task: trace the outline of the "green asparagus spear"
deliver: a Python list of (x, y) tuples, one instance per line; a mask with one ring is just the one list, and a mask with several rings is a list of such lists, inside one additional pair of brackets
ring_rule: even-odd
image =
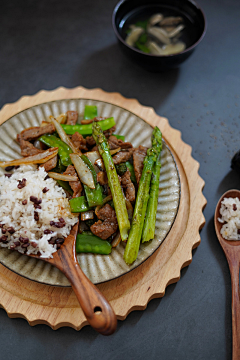
[(159, 187), (159, 181), (161, 165), (160, 158), (160, 154), (154, 166), (153, 171), (150, 189), (150, 194), (148, 203), (147, 208), (146, 216), (143, 229), (142, 240), (143, 243), (148, 241), (154, 238), (155, 230), (156, 216), (158, 199)]
[(106, 170), (108, 181), (111, 191), (113, 198), (114, 205), (118, 222), (120, 232), (122, 240), (126, 240), (128, 236), (128, 231), (130, 227), (126, 205), (119, 181), (113, 161), (110, 152), (108, 143), (106, 138), (104, 135), (99, 123), (93, 122), (92, 131), (93, 131), (92, 135), (98, 147), (99, 152), (103, 159)]
[(152, 147), (147, 150), (147, 155), (144, 160), (144, 165), (139, 185), (133, 216), (131, 227), (127, 243), (124, 254), (124, 259), (126, 263), (130, 265), (136, 260), (138, 254), (142, 233), (145, 215), (147, 207), (149, 196), (149, 190), (151, 178), (153, 167), (157, 159), (162, 148), (162, 136), (161, 132), (158, 127), (155, 127), (152, 134)]

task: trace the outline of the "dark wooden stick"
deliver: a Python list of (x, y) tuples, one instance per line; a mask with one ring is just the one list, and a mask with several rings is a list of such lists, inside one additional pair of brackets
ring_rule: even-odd
[(240, 358), (240, 323), (239, 318), (240, 314), (239, 291), (239, 258), (238, 254), (233, 251), (229, 254), (229, 258), (228, 261), (231, 275), (232, 293), (232, 336), (233, 342), (232, 355), (232, 359), (235, 360), (239, 360)]

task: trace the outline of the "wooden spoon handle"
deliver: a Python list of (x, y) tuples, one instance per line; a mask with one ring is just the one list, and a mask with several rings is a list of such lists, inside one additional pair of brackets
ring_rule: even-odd
[(240, 358), (240, 306), (239, 299), (240, 301), (239, 292), (239, 261), (236, 257), (229, 265), (231, 275), (232, 293), (232, 342), (233, 340), (232, 347), (232, 360), (239, 360)]
[(104, 335), (110, 335), (116, 330), (117, 322), (116, 316), (111, 306), (100, 291), (98, 289), (85, 275), (82, 271), (78, 263), (71, 258), (65, 257), (64, 261), (62, 261), (63, 266), (62, 270), (71, 283), (73, 289), (78, 299), (82, 309), (89, 323), (95, 330)]

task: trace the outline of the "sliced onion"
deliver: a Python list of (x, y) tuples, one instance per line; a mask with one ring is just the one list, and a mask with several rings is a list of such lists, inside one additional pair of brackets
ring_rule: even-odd
[(26, 164), (26, 165), (31, 164), (37, 164), (44, 163), (52, 158), (57, 155), (58, 151), (58, 148), (50, 148), (45, 151), (36, 155), (26, 157), (10, 161), (6, 161), (0, 162), (0, 167), (14, 166)]
[(43, 120), (40, 125), (40, 127), (45, 127), (43, 126), (49, 125), (49, 122)]
[(91, 152), (87, 152), (83, 155), (86, 155), (93, 165), (96, 172), (97, 173), (99, 172), (99, 168), (95, 165), (95, 162), (99, 159), (101, 159), (101, 157), (98, 151), (89, 151)]
[(83, 221), (91, 219), (94, 219), (94, 212), (92, 211), (85, 211), (87, 212), (82, 212), (81, 215), (81, 220)]
[(111, 194), (109, 195), (103, 199), (103, 205), (112, 200), (112, 195)]
[(119, 230), (118, 232), (111, 243), (112, 247), (116, 247), (121, 241), (121, 236)]
[(65, 132), (59, 123), (52, 117), (51, 116), (51, 121), (53, 125), (54, 125), (56, 130), (62, 141), (63, 141), (72, 149), (73, 153), (78, 154), (82, 154), (80, 150), (78, 150), (72, 142), (71, 140)]
[(110, 154), (113, 155), (121, 150), (121, 147), (120, 147), (116, 149), (110, 150)]
[(34, 145), (37, 149), (42, 150), (41, 146), (41, 142), (39, 140), (35, 140), (33, 145)]
[[(96, 172), (97, 173), (100, 171), (104, 171), (105, 169), (105, 167), (102, 158), (99, 153), (98, 151), (89, 151), (91, 152), (87, 152), (83, 155), (86, 155), (93, 165)], [(121, 147), (118, 148), (113, 150), (110, 150), (110, 154), (112, 155), (120, 151), (121, 149)]]
[(98, 172), (100, 171), (104, 171), (105, 169), (104, 163), (102, 159), (103, 158), (100, 158), (96, 160), (94, 164), (98, 168)]
[(125, 198), (127, 211), (128, 213), (129, 220), (131, 220), (133, 215), (133, 208), (131, 202), (129, 200)]
[(88, 186), (89, 188), (94, 189), (95, 189), (95, 185), (92, 173), (86, 164), (81, 158), (78, 154), (70, 154), (71, 159), (82, 183)]
[(60, 114), (60, 115), (56, 117), (56, 121), (57, 121), (61, 124), (67, 123), (66, 122), (67, 118), (67, 114)]
[(49, 123), (50, 122), (51, 124), (52, 120), (53, 119), (54, 119), (60, 124), (64, 124), (66, 122), (67, 118), (67, 114), (61, 114), (55, 118), (54, 118), (51, 114), (46, 121)]
[(77, 176), (67, 175), (62, 174), (54, 172), (48, 172), (48, 176), (57, 180), (68, 181), (78, 181), (78, 177)]

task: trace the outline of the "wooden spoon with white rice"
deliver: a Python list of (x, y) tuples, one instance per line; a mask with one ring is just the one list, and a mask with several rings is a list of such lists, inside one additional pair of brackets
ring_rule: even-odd
[[(229, 190), (221, 197), (216, 207), (214, 219), (215, 228), (218, 239), (227, 259), (230, 271), (231, 276), (232, 292), (232, 355), (233, 353), (232, 359), (236, 360), (240, 359), (240, 305), (239, 282), (240, 253), (240, 240), (225, 239), (222, 234), (221, 231), (223, 224), (221, 219), (221, 215), (220, 210), (223, 205), (223, 199), (229, 199), (229, 203), (233, 202), (232, 209), (236, 214), (239, 218), (239, 214), (236, 213), (240, 211), (240, 207), (238, 210), (236, 203), (232, 199), (240, 199), (240, 190)], [(231, 238), (231, 232), (228, 236), (228, 238)], [(229, 230), (233, 233), (233, 230)], [(231, 216), (229, 218), (231, 221)]]

